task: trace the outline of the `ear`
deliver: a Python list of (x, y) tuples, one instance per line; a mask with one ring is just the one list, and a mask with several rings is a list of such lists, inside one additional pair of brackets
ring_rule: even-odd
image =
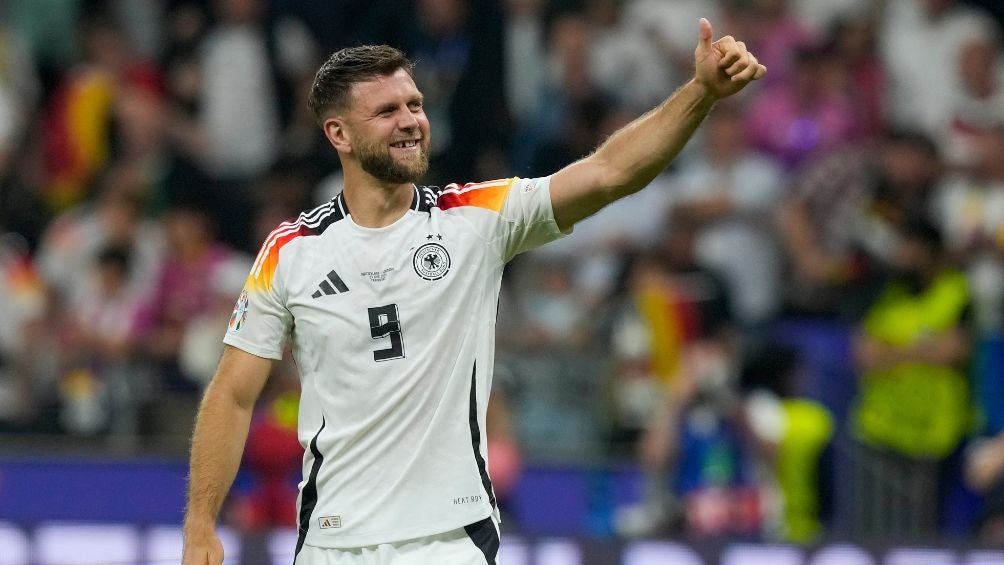
[(351, 152), (351, 135), (347, 127), (344, 119), (336, 116), (332, 116), (325, 119), (322, 125), (323, 132), (333, 147), (340, 153), (347, 153)]

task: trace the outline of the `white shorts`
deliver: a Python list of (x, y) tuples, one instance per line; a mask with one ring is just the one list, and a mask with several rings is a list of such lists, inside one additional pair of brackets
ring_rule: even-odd
[(294, 565), (498, 565), (497, 557), (500, 542), (498, 524), (490, 517), (473, 524), (445, 533), (392, 543), (356, 548), (335, 549), (312, 546), (304, 544), (294, 559)]

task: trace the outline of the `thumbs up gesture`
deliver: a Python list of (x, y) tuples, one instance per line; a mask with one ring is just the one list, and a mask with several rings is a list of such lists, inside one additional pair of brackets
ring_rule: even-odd
[(701, 17), (699, 39), (695, 52), (695, 80), (705, 88), (708, 94), (716, 98), (722, 98), (733, 95), (743, 89), (749, 82), (759, 79), (767, 73), (766, 67), (758, 62), (755, 56), (747, 50), (744, 43), (736, 40), (731, 36), (726, 36), (714, 41), (712, 26), (707, 19)]

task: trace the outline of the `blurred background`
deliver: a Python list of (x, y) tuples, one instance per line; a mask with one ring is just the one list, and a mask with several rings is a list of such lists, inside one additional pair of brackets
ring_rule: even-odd
[[(434, 133), (429, 184), (547, 175), (583, 155), (690, 78), (699, 16), (745, 42), (771, 72), (736, 98), (721, 102), (680, 157), (646, 189), (576, 226), (574, 235), (517, 259), (508, 267), (500, 303), (496, 381), (489, 417), (491, 468), (504, 517), (503, 559), (514, 564), (1004, 563), (1004, 521), (1004, 3), (986, 0), (0, 0), (0, 548), (0, 564), (165, 563), (178, 560), (189, 432), (200, 395), (215, 367), (229, 315), (260, 242), (278, 223), (335, 196), (342, 187), (337, 157), (314, 123), (304, 101), (316, 68), (334, 49), (362, 43), (389, 43), (412, 56)], [(290, 563), (301, 450), (295, 435), (298, 387), (294, 364), (278, 363), (255, 416), (243, 468), (221, 518), (231, 563)]]

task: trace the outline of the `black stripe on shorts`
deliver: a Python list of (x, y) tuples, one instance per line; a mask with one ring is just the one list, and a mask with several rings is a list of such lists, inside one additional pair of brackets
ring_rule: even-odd
[(500, 541), (498, 531), (491, 517), (490, 517), (475, 523), (465, 526), (465, 530), (469, 537), (484, 555), (488, 565), (496, 565), (496, 561), (500, 545)]

